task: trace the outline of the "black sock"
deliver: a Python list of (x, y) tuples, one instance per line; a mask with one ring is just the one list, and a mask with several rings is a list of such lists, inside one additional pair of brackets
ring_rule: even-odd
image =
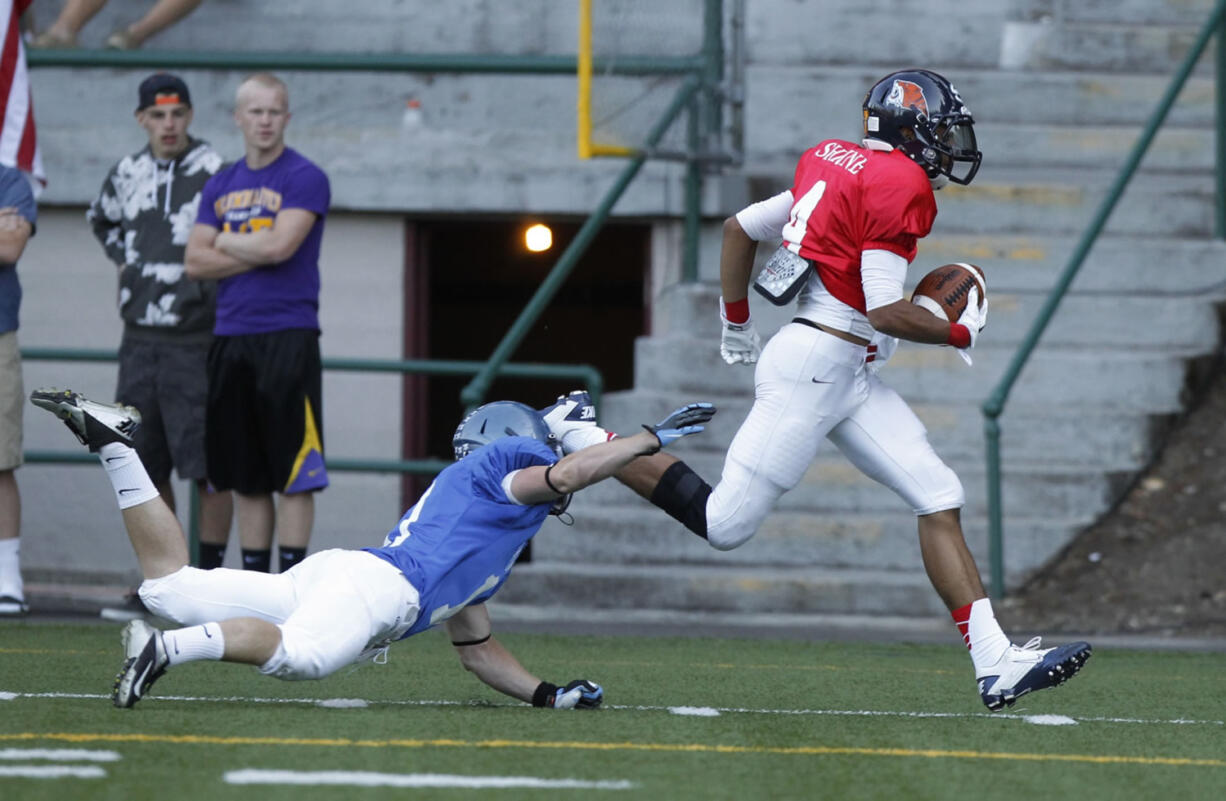
[(243, 548), (242, 551), (243, 570), (253, 570), (267, 573), (270, 572), (271, 560), (271, 549), (256, 550)]
[(296, 564), (303, 560), (307, 552), (307, 547), (302, 548), (281, 546), (279, 549), (279, 572), (285, 573)]
[(201, 542), (198, 547), (199, 551), (199, 555), (197, 567), (206, 570), (221, 567), (223, 563), (226, 549), (226, 544), (214, 544)]

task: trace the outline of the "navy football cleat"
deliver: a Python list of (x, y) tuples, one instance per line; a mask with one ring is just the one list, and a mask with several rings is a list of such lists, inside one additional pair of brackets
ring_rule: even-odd
[(989, 710), (996, 711), (1014, 704), (1019, 697), (1031, 692), (1058, 686), (1076, 674), (1091, 656), (1092, 648), (1088, 642), (1077, 642), (1047, 649), (1040, 650), (1041, 638), (1035, 637), (1021, 647), (1010, 645), (998, 662), (986, 675), (977, 677), (981, 698)]
[(37, 389), (31, 395), (31, 401), (34, 405), (49, 411), (61, 419), (78, 440), (95, 453), (105, 444), (115, 441), (131, 447), (133, 435), (141, 423), (141, 414), (136, 408), (120, 404), (107, 404), (91, 401), (73, 390)]

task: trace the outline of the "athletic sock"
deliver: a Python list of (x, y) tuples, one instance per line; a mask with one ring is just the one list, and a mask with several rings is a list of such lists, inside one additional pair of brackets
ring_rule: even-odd
[(987, 674), (999, 661), (1011, 644), (996, 619), (989, 599), (985, 597), (977, 600), (952, 612), (953, 620), (962, 634), (971, 656), (977, 677)]
[(616, 438), (618, 436), (598, 426), (593, 426), (576, 429), (566, 433), (563, 437), (561, 442), (564, 453), (568, 454), (595, 445), (604, 443)]
[(201, 542), (199, 545), (199, 557), (197, 567), (204, 570), (214, 569), (222, 566), (227, 546)]
[(126, 509), (149, 501), (159, 497), (159, 493), (133, 448), (118, 442), (112, 442), (102, 446), (98, 452), (99, 458), (111, 481), (120, 509)]
[(8, 596), (19, 600), (24, 601), (24, 588), (20, 570), (20, 537), (0, 540), (0, 597)]
[(271, 549), (245, 549), (241, 549), (243, 568), (245, 570), (253, 570), (267, 573), (270, 572), (271, 562)]
[(287, 573), (292, 567), (303, 560), (307, 552), (307, 548), (289, 547), (281, 546), (279, 549), (279, 573)]
[(170, 666), (174, 666), (185, 662), (201, 660), (220, 660), (224, 652), (224, 637), (218, 623), (206, 623), (201, 625), (165, 631), (162, 635)]

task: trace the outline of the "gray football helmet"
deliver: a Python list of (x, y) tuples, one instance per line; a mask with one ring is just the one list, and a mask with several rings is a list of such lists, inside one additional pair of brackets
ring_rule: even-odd
[[(535, 409), (516, 401), (496, 401), (482, 405), (470, 412), (460, 423), (453, 436), (453, 448), (455, 457), (458, 461), (486, 444), (508, 436), (520, 436), (535, 439), (545, 444), (561, 458), (561, 446)], [(551, 514), (561, 514), (569, 505), (573, 495), (567, 494), (553, 503)]]

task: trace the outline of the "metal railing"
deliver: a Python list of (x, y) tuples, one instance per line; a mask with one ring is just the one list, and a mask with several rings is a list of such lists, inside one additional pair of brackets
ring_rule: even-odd
[[(410, 374), (447, 377), (470, 376), (487, 366), (485, 362), (460, 360), (385, 360), (357, 358), (323, 358), (322, 365), (323, 371)], [(598, 409), (605, 389), (601, 372), (591, 365), (571, 364), (503, 363), (498, 368), (497, 377), (526, 379), (531, 378), (575, 379), (583, 383)], [(394, 473), (422, 475), (435, 475), (452, 462), (440, 459), (362, 459), (329, 457), (325, 459), (327, 470), (341, 472)], [(118, 355), (116, 350), (31, 347), (21, 349), (22, 359), (28, 361), (117, 362)], [(61, 464), (95, 464), (98, 457), (79, 451), (25, 450), (24, 459), (26, 463)], [(194, 482), (189, 482), (189, 545), (194, 563), (198, 554), (199, 532), (198, 494)]]
[(1223, 118), (1226, 98), (1226, 0), (1219, 0), (1139, 137), (1123, 167), (1113, 183), (999, 382), (982, 406), (986, 444), (990, 573), (992, 594), (999, 598), (1005, 594), (1003, 543), (1003, 510), (1001, 485), (1000, 418), (1012, 388), (1106, 223), (1198, 61), (1214, 35), (1218, 35), (1216, 54), (1216, 181), (1215, 233), (1218, 238), (1226, 238), (1226, 124)]

